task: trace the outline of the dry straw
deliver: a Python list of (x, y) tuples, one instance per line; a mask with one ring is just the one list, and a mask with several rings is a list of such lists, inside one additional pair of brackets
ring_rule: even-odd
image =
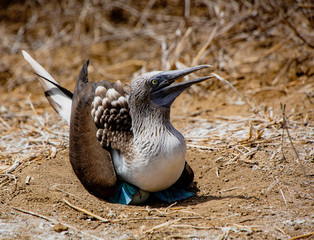
[[(193, 1), (186, 0), (182, 6), (178, 6), (176, 1), (167, 0), (168, 11), (161, 7), (163, 1), (151, 0), (141, 4), (130, 1), (103, 1), (97, 0), (80, 2), (72, 0), (55, 2), (44, 0), (42, 1), (27, 1), (23, 4), (13, 4), (3, 10), (8, 22), (2, 28), (3, 36), (0, 46), (3, 57), (0, 67), (1, 73), (0, 140), (0, 190), (16, 189), (18, 171), (23, 169), (28, 163), (58, 156), (59, 151), (68, 148), (68, 125), (49, 110), (44, 96), (40, 97), (32, 91), (33, 95), (27, 96), (27, 86), (31, 89), (38, 87), (36, 80), (25, 62), (15, 60), (21, 58), (19, 52), (22, 48), (33, 52), (36, 59), (46, 67), (62, 77), (62, 84), (73, 86), (79, 67), (87, 58), (92, 57), (91, 73), (97, 76), (99, 80), (104, 77), (109, 80), (121, 79), (125, 83), (144, 72), (152, 70), (164, 70), (187, 67), (198, 64), (212, 64), (217, 79), (202, 83), (200, 87), (194, 87), (190, 93), (202, 97), (224, 92), (227, 105), (236, 103), (241, 106), (246, 106), (248, 114), (244, 116), (221, 116), (209, 105), (200, 111), (173, 116), (173, 120), (183, 122), (181, 130), (186, 137), (188, 147), (197, 149), (204, 152), (233, 149), (233, 155), (220, 157), (216, 161), (220, 166), (213, 170), (219, 180), (221, 170), (228, 165), (236, 165), (242, 162), (251, 166), (259, 165), (251, 158), (257, 153), (267, 148), (271, 153), (265, 164), (285, 156), (285, 151), (290, 145), (295, 153), (296, 165), (302, 169), (304, 178), (308, 178), (305, 162), (307, 158), (313, 157), (314, 153), (307, 151), (306, 147), (314, 144), (313, 110), (305, 109), (299, 112), (276, 111), (258, 104), (254, 99), (258, 94), (276, 91), (283, 94), (289, 94), (291, 88), (296, 87), (312, 104), (314, 85), (310, 78), (311, 70), (304, 67), (311, 65), (313, 56), (313, 43), (307, 29), (313, 29), (313, 3), (309, 1), (211, 1), (207, 0)], [(193, 219), (198, 218), (204, 221), (213, 220), (197, 215), (192, 209), (179, 206), (171, 206), (167, 208), (139, 208), (147, 214), (158, 214), (160, 216), (118, 219), (106, 219), (64, 199), (65, 204), (78, 211), (96, 218), (105, 224), (132, 221), (150, 221), (150, 228), (142, 231), (143, 238), (149, 235), (157, 234), (164, 230), (170, 231), (169, 238), (203, 238), (205, 234), (177, 234), (173, 229), (212, 230), (219, 231), (220, 239), (227, 239), (232, 232), (241, 232), (251, 233), (256, 227), (261, 231), (269, 232), (268, 227), (234, 225), (226, 226), (194, 225)], [(288, 206), (291, 196), (278, 177), (274, 179), (265, 191), (266, 195), (278, 186), (278, 197)], [(253, 49), (251, 43), (256, 43), (270, 47), (249, 61), (245, 56), (236, 56), (242, 49)], [(282, 64), (276, 74), (268, 79), (267, 72), (270, 66), (269, 62), (276, 56)], [(252, 88), (244, 87), (241, 82), (248, 73), (252, 79), (261, 78), (261, 86)], [(60, 221), (26, 210), (15, 208), (15, 210), (56, 223)], [(101, 239), (62, 222), (60, 223), (91, 238)], [(220, 194), (236, 191), (242, 188), (236, 186), (220, 190)], [(284, 53), (295, 49), (295, 58), (288, 58)], [(55, 189), (79, 200), (83, 200), (63, 189)], [(309, 233), (291, 238), (296, 239), (310, 237), (314, 233)], [(295, 75), (303, 73), (302, 81), (294, 81)], [(295, 73), (292, 68), (302, 69)], [(287, 235), (278, 227), (280, 234)]]

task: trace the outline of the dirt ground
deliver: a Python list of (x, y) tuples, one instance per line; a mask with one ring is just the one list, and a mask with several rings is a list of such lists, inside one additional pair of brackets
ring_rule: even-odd
[[(313, 239), (314, 232), (313, 189), (314, 163), (314, 7), (311, 1), (192, 1), (160, 0), (151, 1), (72, 1), (5, 1), (1, 2), (0, 19), (1, 39), (0, 88), (0, 239)], [(72, 91), (80, 69), (85, 60), (90, 59), (89, 75), (92, 81), (106, 80), (128, 83), (135, 77), (146, 71), (175, 69), (200, 64), (212, 64), (214, 69), (203, 71), (197, 75), (216, 73), (227, 81), (214, 78), (193, 87), (178, 98), (173, 105), (171, 115), (172, 123), (187, 138), (187, 160), (195, 171), (195, 179), (191, 189), (197, 192), (197, 196), (171, 205), (151, 200), (142, 206), (127, 206), (109, 203), (90, 194), (83, 188), (70, 167), (68, 145), (68, 125), (53, 110), (46, 99), (34, 74), (21, 53), (22, 48), (27, 51), (62, 85)]]

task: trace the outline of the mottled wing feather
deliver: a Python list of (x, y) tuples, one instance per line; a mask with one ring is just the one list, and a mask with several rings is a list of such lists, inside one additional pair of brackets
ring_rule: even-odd
[(129, 113), (128, 99), (128, 95), (121, 82), (117, 81), (116, 83), (111, 86), (106, 86), (102, 84), (99, 84), (95, 91), (95, 97), (93, 101), (92, 106), (91, 114), (94, 121), (98, 129), (96, 135), (97, 139), (99, 140), (102, 147), (109, 149), (111, 148), (116, 149), (121, 149), (121, 147), (126, 145), (132, 137), (131, 124), (132, 126), (131, 117)]

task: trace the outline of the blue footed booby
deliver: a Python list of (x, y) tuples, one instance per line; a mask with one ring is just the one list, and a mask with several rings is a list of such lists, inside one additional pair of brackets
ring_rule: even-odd
[(185, 90), (192, 85), (203, 81), (212, 77), (208, 76), (173, 84), (176, 80), (198, 70), (210, 67), (210, 65), (202, 65), (181, 70), (163, 71), (146, 73), (136, 78), (131, 84), (129, 93), (119, 80), (114, 83), (104, 80), (97, 83), (88, 81), (88, 61), (82, 66), (73, 94), (68, 90), (60, 86), (45, 69), (38, 64), (27, 52), (22, 51), (24, 57), (32, 67), (37, 75), (49, 102), (59, 115), (69, 123), (70, 127), (69, 156), (73, 170), (85, 188), (91, 193), (96, 196), (114, 203), (129, 204), (137, 204), (145, 202), (151, 194), (162, 200), (168, 202), (172, 202), (192, 197), (194, 193), (187, 191), (186, 187), (193, 181), (194, 173), (185, 159), (186, 151), (186, 145), (183, 135), (170, 123), (170, 108), (175, 99)]

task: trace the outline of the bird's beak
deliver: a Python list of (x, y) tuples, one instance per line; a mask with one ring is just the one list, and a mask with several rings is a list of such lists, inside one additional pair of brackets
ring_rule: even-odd
[(194, 67), (190, 68), (181, 70), (177, 70), (161, 72), (151, 78), (157, 79), (159, 83), (157, 87), (153, 88), (150, 96), (152, 101), (156, 104), (162, 107), (169, 108), (175, 99), (185, 90), (192, 85), (201, 82), (210, 78), (213, 76), (208, 76), (195, 79), (186, 81), (173, 85), (171, 85), (174, 81), (196, 71), (201, 70), (199, 69), (213, 67), (209, 65), (201, 65)]

